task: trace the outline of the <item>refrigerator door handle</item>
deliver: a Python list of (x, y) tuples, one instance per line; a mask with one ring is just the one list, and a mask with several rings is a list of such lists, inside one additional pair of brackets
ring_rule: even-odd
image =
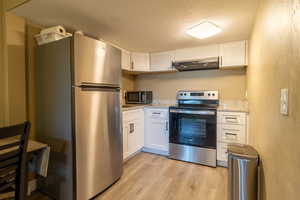
[(78, 86), (81, 87), (98, 87), (113, 88), (118, 88), (121, 87), (117, 84), (113, 84), (99, 83), (97, 83), (83, 82)]
[(120, 92), (120, 88), (116, 88), (102, 87), (88, 87), (82, 86), (84, 87), (78, 87), (82, 90), (81, 91), (85, 92), (86, 90), (86, 92), (89, 91), (108, 92)]
[(73, 88), (80, 88), (82, 92), (83, 91), (97, 91), (102, 92), (100, 91), (105, 92), (105, 91), (112, 92), (120, 92), (120, 88), (118, 87), (111, 87), (105, 86), (99, 87), (101, 86), (84, 85), (79, 85), (81, 86), (73, 86)]

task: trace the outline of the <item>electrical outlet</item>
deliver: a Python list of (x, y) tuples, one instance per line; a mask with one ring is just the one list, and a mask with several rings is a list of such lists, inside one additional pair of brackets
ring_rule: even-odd
[(280, 113), (283, 115), (288, 115), (288, 108), (289, 104), (288, 106), (289, 101), (288, 94), (288, 89), (286, 88), (282, 89), (281, 90), (280, 105)]

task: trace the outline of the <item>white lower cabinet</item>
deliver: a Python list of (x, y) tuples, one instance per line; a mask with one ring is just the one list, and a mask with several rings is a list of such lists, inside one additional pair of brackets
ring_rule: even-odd
[(229, 143), (247, 144), (247, 119), (246, 121), (247, 116), (246, 113), (242, 112), (231, 112), (222, 111), (218, 112), (217, 129), (217, 157), (218, 165), (227, 167), (228, 157), (228, 151), (227, 147)]
[(221, 162), (219, 162), (221, 166), (226, 166), (227, 164), (228, 151), (227, 149), (228, 143), (218, 142), (217, 145), (217, 160), (219, 161)]
[(143, 109), (139, 109), (135, 110), (123, 111), (123, 160), (127, 159), (129, 157), (143, 148), (144, 144), (144, 113)]
[(124, 112), (123, 114), (123, 160), (124, 160), (129, 156), (128, 141), (129, 126), (127, 122), (125, 121), (124, 120)]
[(145, 108), (145, 144), (143, 150), (147, 152), (155, 153), (159, 154), (166, 155), (168, 154), (169, 144), (169, 115), (168, 108)]

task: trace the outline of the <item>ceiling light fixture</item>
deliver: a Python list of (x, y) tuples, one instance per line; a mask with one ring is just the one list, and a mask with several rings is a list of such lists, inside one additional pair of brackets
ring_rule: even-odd
[(210, 22), (206, 21), (192, 27), (186, 30), (186, 33), (191, 36), (200, 39), (202, 39), (210, 37), (219, 33), (222, 32), (222, 29), (216, 25)]

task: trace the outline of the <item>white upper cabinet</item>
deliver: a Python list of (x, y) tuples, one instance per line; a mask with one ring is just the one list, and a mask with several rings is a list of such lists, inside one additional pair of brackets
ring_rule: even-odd
[(122, 49), (121, 60), (122, 69), (125, 70), (129, 70), (127, 71), (131, 70), (131, 59), (130, 52), (123, 50)]
[(133, 52), (135, 53), (131, 53), (131, 59), (133, 70), (134, 71), (150, 71), (150, 57), (149, 53), (137, 53)]
[(165, 52), (151, 53), (150, 56), (150, 70), (153, 71), (168, 71), (172, 70), (172, 63), (174, 60), (175, 52), (173, 51), (167, 51), (169, 52)]
[(181, 49), (170, 51), (154, 53), (147, 53), (129, 52), (122, 49), (122, 69), (124, 70), (136, 72), (150, 72), (169, 71), (173, 71), (172, 62), (177, 61), (181, 61), (203, 59), (216, 57), (220, 57), (220, 68), (227, 69), (225, 68), (231, 69), (230, 68), (247, 66), (247, 41), (243, 40), (245, 41), (240, 41), (221, 44), (201, 46), (197, 47)]
[(193, 60), (197, 59), (201, 59), (214, 57), (218, 57), (219, 55), (219, 45), (206, 45), (208, 46), (203, 46), (191, 48), (181, 49), (175, 51), (175, 61)]
[(220, 54), (221, 60), (220, 67), (224, 68), (229, 67), (237, 67), (246, 66), (247, 64), (247, 41), (236, 41), (238, 42), (225, 43), (220, 45)]

